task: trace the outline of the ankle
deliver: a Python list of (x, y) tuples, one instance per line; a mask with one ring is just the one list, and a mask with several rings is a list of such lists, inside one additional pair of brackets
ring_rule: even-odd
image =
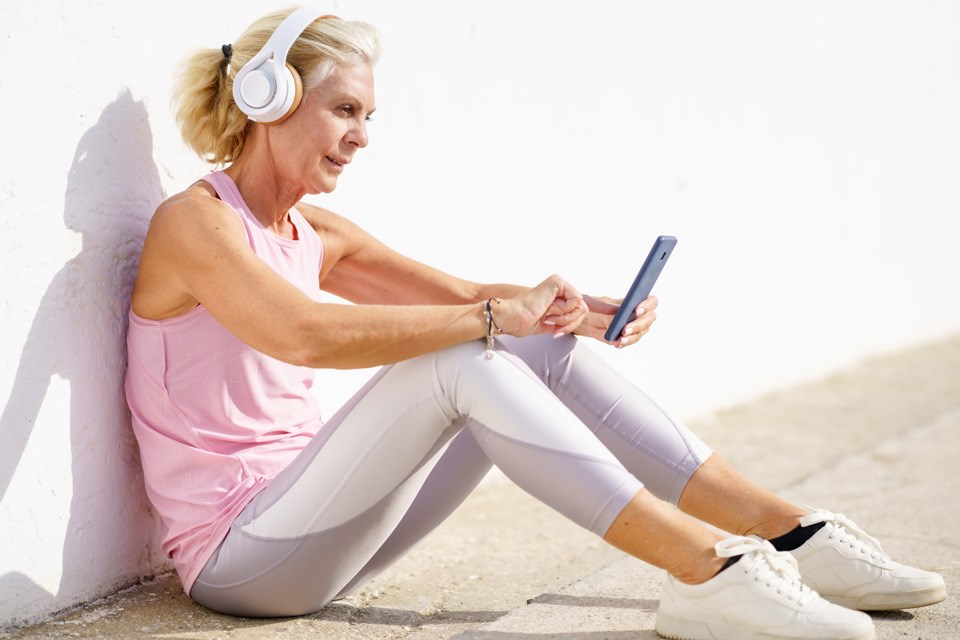
[(709, 552), (698, 558), (692, 562), (687, 562), (677, 566), (668, 568), (668, 572), (678, 581), (685, 584), (692, 585), (702, 584), (717, 575), (724, 567), (728, 559), (718, 557), (712, 547)]
[(743, 530), (737, 534), (747, 536), (754, 535), (766, 540), (770, 540), (785, 535), (800, 526), (800, 520), (806, 513), (795, 513), (781, 516), (746, 525)]

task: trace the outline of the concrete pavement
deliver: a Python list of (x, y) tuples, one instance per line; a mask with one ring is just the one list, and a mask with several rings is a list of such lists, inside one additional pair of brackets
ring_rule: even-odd
[[(309, 617), (253, 621), (214, 614), (192, 603), (169, 574), (36, 626), (0, 632), (0, 638), (170, 638), (198, 640), (271, 638), (517, 640), (618, 640), (657, 637), (652, 630), (662, 573), (608, 547), (516, 489), (500, 475), (492, 475), (455, 515), (410, 555), (359, 593)], [(746, 474), (795, 501), (845, 513), (882, 542), (894, 558), (943, 573), (951, 595), (946, 602), (923, 609), (874, 614), (879, 639), (938, 640), (960, 637), (960, 501), (960, 335), (932, 344), (873, 359), (819, 381), (778, 392), (693, 423), (692, 427)]]

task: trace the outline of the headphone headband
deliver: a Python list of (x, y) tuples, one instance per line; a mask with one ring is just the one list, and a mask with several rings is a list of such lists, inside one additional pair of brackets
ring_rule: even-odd
[(302, 85), (296, 71), (285, 62), (290, 49), (296, 40), (310, 24), (319, 19), (336, 17), (322, 12), (318, 8), (306, 6), (296, 10), (282, 21), (259, 52), (238, 72), (234, 80), (233, 91), (234, 99), (238, 106), (251, 120), (264, 123), (278, 123), (290, 115), (299, 103), (302, 92)]

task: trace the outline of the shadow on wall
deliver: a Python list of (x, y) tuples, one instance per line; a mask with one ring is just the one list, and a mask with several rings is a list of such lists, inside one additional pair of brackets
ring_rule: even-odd
[[(155, 545), (155, 525), (146, 500), (122, 385), (126, 362), (126, 333), (129, 298), (149, 217), (163, 197), (159, 176), (152, 158), (152, 136), (145, 107), (126, 91), (104, 109), (97, 122), (80, 138), (68, 178), (64, 206), (64, 224), (83, 236), (82, 251), (57, 273), (41, 301), (21, 355), (12, 390), (0, 416), (0, 501), (6, 495), (54, 376), (67, 380), (70, 386), (69, 440), (72, 478), (72, 498), (62, 553), (61, 577), (57, 593), (50, 593), (25, 574), (13, 572), (0, 576), (0, 594), (14, 609), (0, 612), (0, 627), (64, 608), (124, 585), (160, 564)], [(63, 440), (42, 446), (66, 447), (66, 424)], [(28, 484), (42, 491), (43, 479)], [(20, 534), (32, 538), (32, 531)]]

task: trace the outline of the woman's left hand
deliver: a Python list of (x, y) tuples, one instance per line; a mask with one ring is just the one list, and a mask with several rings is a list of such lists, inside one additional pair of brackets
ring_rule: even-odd
[(494, 314), (500, 330), (506, 334), (520, 337), (542, 333), (552, 333), (556, 337), (574, 332), (588, 314), (589, 310), (582, 295), (573, 287), (557, 275), (552, 275), (534, 288), (529, 289), (514, 297), (498, 301)]
[(620, 305), (623, 301), (604, 297), (600, 298), (584, 295), (583, 299), (586, 303), (589, 311), (587, 316), (573, 333), (583, 336), (594, 338), (620, 348), (635, 344), (648, 331), (655, 320), (658, 301), (656, 297), (650, 296), (641, 303), (636, 310), (637, 318), (625, 326), (619, 338), (613, 342), (606, 341), (604, 335)]

